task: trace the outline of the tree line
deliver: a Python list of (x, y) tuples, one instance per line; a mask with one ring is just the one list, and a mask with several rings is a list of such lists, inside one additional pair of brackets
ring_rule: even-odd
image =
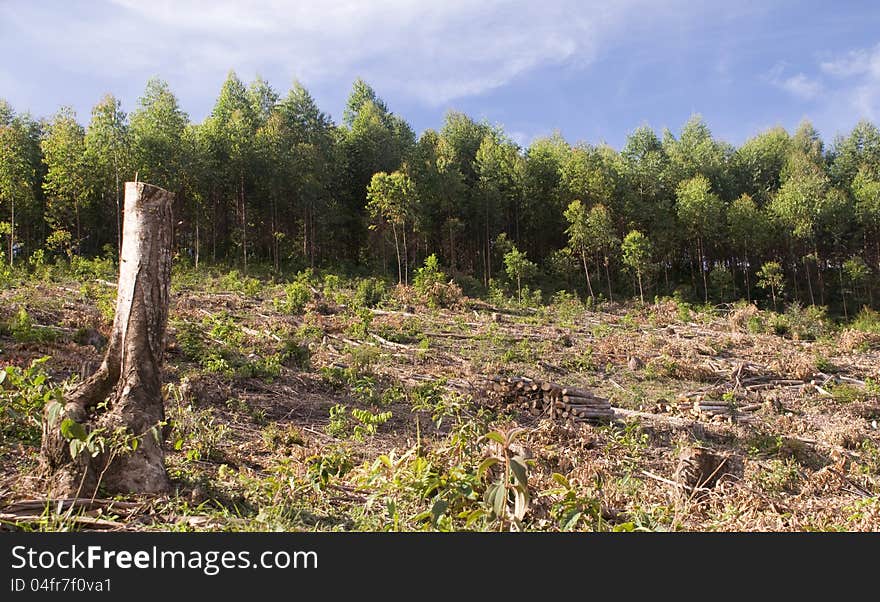
[(165, 81), (152, 79), (130, 115), (111, 94), (96, 104), (85, 127), (71, 108), (61, 108), (52, 118), (37, 120), (0, 100), (0, 235), (7, 239), (2, 252), (10, 265), (42, 252), (62, 256), (115, 253), (120, 243), (122, 183), (136, 178), (176, 192), (174, 244), (179, 255), (198, 265), (203, 262), (234, 264), (246, 271), (257, 262), (278, 272), (310, 266), (332, 266), (383, 274), (407, 284), (425, 258), (434, 255), (467, 292), (478, 293), (507, 278), (520, 294), (524, 284), (579, 291), (590, 299), (679, 294), (708, 303), (759, 297), (775, 304), (787, 299), (848, 312), (862, 305), (873, 305), (880, 277), (880, 130), (865, 120), (827, 147), (811, 124), (804, 121), (792, 135), (779, 126), (760, 133), (737, 147), (715, 138), (700, 116), (693, 116), (677, 135), (644, 127), (634, 130), (619, 151), (605, 144), (569, 143), (558, 133), (520, 148), (500, 128), (451, 110), (438, 130), (429, 129), (419, 135), (362, 80), (355, 81), (339, 124), (322, 112), (309, 92), (296, 81), (284, 97), (260, 77), (248, 86), (230, 71), (211, 112), (201, 123), (192, 123)]

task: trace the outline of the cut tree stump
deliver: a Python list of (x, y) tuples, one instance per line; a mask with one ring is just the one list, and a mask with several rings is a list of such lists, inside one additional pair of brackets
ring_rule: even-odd
[[(161, 428), (165, 419), (160, 376), (168, 312), (171, 263), (172, 205), (174, 194), (156, 186), (138, 182), (125, 182), (123, 234), (115, 318), (103, 361), (97, 371), (68, 394), (60, 411), (49, 403), (43, 416), (42, 469), (47, 477), (50, 495), (64, 497), (91, 497), (101, 488), (106, 493), (154, 493), (167, 490), (169, 486), (161, 440)], [(81, 435), (94, 433), (92, 442), (103, 440), (104, 450), (92, 444), (95, 455), (84, 449), (72, 458), (70, 440), (71, 432)], [(67, 436), (63, 436), (61, 427), (66, 418)], [(73, 422), (82, 426), (71, 430)]]
[(690, 492), (704, 492), (714, 487), (725, 478), (735, 478), (742, 475), (743, 466), (741, 459), (733, 455), (719, 453), (704, 447), (694, 446), (683, 449), (679, 456), (679, 461), (675, 473), (676, 480)]

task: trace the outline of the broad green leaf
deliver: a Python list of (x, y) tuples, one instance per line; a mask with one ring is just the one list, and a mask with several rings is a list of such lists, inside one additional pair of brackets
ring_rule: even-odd
[(63, 437), (68, 440), (75, 439), (82, 441), (86, 441), (87, 433), (83, 425), (69, 418), (62, 419), (60, 430)]
[(498, 464), (500, 461), (500, 459), (496, 457), (489, 457), (482, 461), (477, 470), (477, 476), (482, 479), (486, 472), (494, 465)]
[(552, 473), (551, 479), (557, 483), (561, 486), (569, 490), (571, 487), (569, 480), (563, 475), (559, 473)]
[(48, 405), (47, 411), (47, 415), (49, 426), (53, 427), (57, 424), (62, 411), (64, 406), (56, 401), (51, 401)]
[(574, 529), (578, 522), (582, 516), (582, 512), (577, 510), (573, 510), (563, 517), (562, 525), (561, 526), (562, 530), (568, 531)]
[(505, 445), (505, 440), (503, 435), (497, 431), (492, 431), (485, 434), (483, 438), (489, 439), (498, 443), (501, 445)]
[(85, 447), (84, 442), (78, 439), (71, 439), (69, 446), (71, 457), (76, 458)]
[(503, 516), (503, 511), (507, 502), (507, 489), (500, 483), (498, 483), (493, 494), (494, 498), (492, 502), (492, 506), (496, 516), (500, 517)]
[(635, 528), (634, 522), (627, 522), (618, 524), (613, 527), (613, 532), (633, 532)]
[(525, 460), (520, 456), (516, 456), (510, 459), (510, 467), (516, 480), (524, 487), (528, 486), (527, 470), (525, 464)]

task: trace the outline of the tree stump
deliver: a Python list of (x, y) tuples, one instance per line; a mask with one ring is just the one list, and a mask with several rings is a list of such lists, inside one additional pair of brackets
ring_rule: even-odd
[[(115, 318), (105, 355), (99, 369), (67, 395), (63, 406), (48, 404), (43, 416), (42, 467), (49, 480), (49, 493), (58, 496), (92, 496), (100, 487), (107, 493), (155, 493), (168, 489), (169, 481), (165, 467), (161, 433), (165, 418), (160, 376), (169, 303), (173, 193), (145, 183), (125, 182), (123, 234)], [(71, 446), (73, 438), (82, 442)]]
[(735, 478), (742, 474), (742, 460), (734, 455), (718, 453), (704, 447), (694, 446), (683, 449), (679, 456), (679, 462), (675, 472), (675, 478), (690, 493), (704, 492), (714, 487), (725, 478)]

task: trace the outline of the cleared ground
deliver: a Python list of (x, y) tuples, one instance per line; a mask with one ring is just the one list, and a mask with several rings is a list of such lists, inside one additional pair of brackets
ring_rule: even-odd
[[(197, 277), (176, 275), (166, 358), (167, 462), (176, 490), (167, 496), (108, 500), (99, 492), (83, 492), (78, 502), (49, 508), (37, 471), (39, 452), (28, 416), (7, 417), (0, 452), (0, 515), (5, 529), (252, 530), (506, 529), (537, 530), (879, 530), (880, 519), (880, 334), (837, 328), (804, 310), (793, 310), (785, 319), (745, 306), (700, 311), (672, 301), (591, 311), (570, 297), (540, 308), (500, 307), (462, 298), (454, 309), (431, 309), (409, 290), (390, 291), (377, 307), (363, 308), (353, 285), (304, 277), (305, 303), (291, 286), (227, 276)], [(25, 368), (36, 358), (51, 356), (41, 367), (52, 380), (18, 387), (32, 397), (51, 384), (71, 383), (97, 366), (112, 309), (113, 283), (59, 278), (49, 284), (23, 282), (0, 293), (0, 364)], [(533, 414), (483, 394), (489, 378), (518, 376), (551, 381), (608, 398), (616, 411), (612, 422), (595, 424)], [(715, 473), (694, 476), (694, 454), (721, 458)], [(9, 377), (0, 390), (7, 410), (16, 392)], [(494, 483), (507, 484), (510, 496), (493, 495)], [(525, 485), (517, 477), (518, 463), (525, 465)], [(501, 461), (491, 466), (483, 461), (494, 454)], [(516, 486), (526, 506), (517, 508)]]

